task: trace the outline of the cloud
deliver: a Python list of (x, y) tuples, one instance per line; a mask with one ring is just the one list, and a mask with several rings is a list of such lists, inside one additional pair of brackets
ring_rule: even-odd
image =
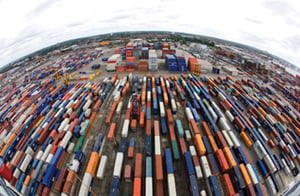
[(25, 1), (11, 0), (0, 1), (0, 18), (9, 18), (9, 20), (0, 20), (0, 26), (5, 27), (0, 30), (0, 66), (27, 54), (55, 43), (75, 38), (112, 32), (147, 30), (159, 30), (176, 31), (211, 36), (250, 45), (268, 51), (297, 64), (300, 60), (299, 53), (300, 12), (293, 0), (281, 1), (266, 1), (260, 0), (252, 2), (242, 2), (234, 0), (222, 1), (213, 0), (209, 1), (201, 0), (190, 0), (186, 2), (178, 0), (161, 0), (143, 1), (137, 0), (117, 1), (111, 0), (103, 2), (98, 0), (77, 1), (67, 0), (47, 0), (43, 1), (29, 0)]

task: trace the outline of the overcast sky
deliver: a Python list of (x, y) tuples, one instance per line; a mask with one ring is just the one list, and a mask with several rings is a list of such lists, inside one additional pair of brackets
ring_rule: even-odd
[(300, 67), (300, 2), (296, 0), (275, 1), (267, 0), (250, 0), (246, 1), (236, 0), (128, 0), (86, 0), (82, 1), (72, 0), (0, 0), (0, 67), (20, 57), (58, 42), (80, 37), (112, 32), (139, 30), (160, 30), (184, 32), (211, 36), (250, 45), (272, 53)]

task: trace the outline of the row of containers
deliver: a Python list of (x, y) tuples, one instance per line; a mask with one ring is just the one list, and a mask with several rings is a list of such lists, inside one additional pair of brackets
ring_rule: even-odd
[[(299, 158), (299, 128), (296, 124), (299, 119), (297, 112), (290, 110), (295, 120), (290, 122), (296, 126), (297, 131), (287, 130), (292, 136), (277, 139), (271, 134), (267, 136), (264, 124), (268, 126), (274, 126), (273, 132), (280, 123), (272, 120), (270, 116), (263, 120), (263, 116), (255, 117), (249, 111), (250, 119), (243, 112), (243, 108), (235, 98), (235, 94), (231, 94), (232, 99), (218, 87), (223, 82), (222, 78), (215, 81), (211, 79), (200, 78), (209, 85), (209, 90), (204, 87), (203, 83), (191, 75), (183, 76), (179, 80), (175, 77), (169, 81), (165, 77), (153, 78), (145, 78), (141, 98), (142, 105), (146, 103), (146, 113), (141, 110), (139, 123), (140, 127), (145, 129), (145, 160), (153, 160), (155, 171), (151, 173), (155, 175), (151, 182), (147, 174), (145, 181), (145, 194), (150, 196), (153, 192), (158, 195), (163, 195), (167, 189), (168, 193), (174, 195), (177, 191), (173, 178), (169, 176), (173, 172), (168, 172), (168, 189), (164, 185), (164, 168), (162, 163), (163, 157), (161, 146), (162, 137), (169, 135), (171, 150), (175, 161), (181, 159), (179, 149), (185, 161), (187, 173), (189, 178), (191, 195), (198, 195), (206, 190), (200, 191), (196, 179), (206, 178), (208, 184), (207, 189), (215, 195), (221, 195), (225, 192), (229, 194), (266, 195), (261, 182), (267, 187), (270, 194), (275, 194), (282, 189), (278, 181), (278, 173), (283, 172), (287, 175), (298, 176)], [(136, 131), (137, 121), (130, 118), (133, 105), (128, 104), (122, 131), (121, 147), (125, 143), (129, 129)], [(174, 121), (173, 117), (177, 112), (179, 104), (186, 105), (185, 109), (186, 119), (189, 123), (189, 130), (184, 130), (180, 120)], [(285, 146), (285, 151), (276, 154), (276, 140), (280, 141)], [(121, 177), (118, 175), (118, 187), (111, 187), (111, 196), (120, 190)], [(254, 161), (248, 154), (246, 148), (252, 148), (258, 159)], [(223, 112), (208, 94), (219, 99)], [(174, 105), (172, 103), (175, 99), (173, 92), (177, 91), (179, 103)], [(267, 109), (258, 107), (257, 116), (262, 110), (266, 113)], [(134, 193), (142, 191), (138, 182), (138, 189), (134, 188)], [(170, 161), (169, 156), (165, 148), (165, 159)], [(156, 115), (160, 116), (160, 121), (151, 119)], [(112, 115), (106, 121), (107, 125), (111, 123)], [(187, 151), (186, 142), (192, 143)], [(222, 189), (222, 182), (220, 185), (220, 177), (226, 188)], [(113, 105), (111, 111), (119, 107)], [(284, 138), (291, 140), (286, 144)], [(278, 142), (277, 147), (283, 150)], [(202, 123), (199, 112), (202, 114)], [(154, 135), (152, 131), (152, 125), (154, 129)], [(146, 115), (146, 120), (142, 117)], [(148, 168), (146, 164), (146, 173)]]
[(154, 50), (147, 47), (142, 47), (141, 49), (137, 48), (127, 47), (126, 48), (122, 48), (115, 50), (115, 54), (120, 54), (122, 58), (122, 60), (124, 60), (128, 57), (134, 57), (138, 59), (148, 59), (149, 57), (150, 50)]
[[(86, 195), (94, 189), (94, 178), (103, 179), (108, 171), (104, 170), (109, 155), (102, 155), (105, 145), (112, 145), (116, 139), (117, 130), (121, 129), (120, 147), (116, 155), (109, 195), (120, 195), (123, 177), (130, 178), (128, 172), (133, 165), (122, 167), (127, 157), (135, 157), (135, 169), (133, 181), (133, 195), (162, 195), (166, 194), (175, 195), (179, 194), (178, 164), (184, 171), (190, 195), (205, 195), (208, 191), (215, 195), (229, 194), (266, 195), (266, 191), (273, 195), (281, 191), (283, 187), (278, 180), (279, 175), (295, 176), (299, 174), (300, 150), (300, 115), (292, 106), (273, 90), (262, 87), (250, 80), (234, 80), (220, 78), (216, 79), (203, 77), (199, 78), (189, 74), (169, 77), (161, 76), (145, 76), (141, 79), (130, 75), (119, 80), (115, 76), (96, 83), (64, 85), (58, 87), (50, 80), (39, 85), (33, 84), (12, 89), (1, 95), (2, 99), (0, 116), (2, 120), (0, 139), (2, 147), (0, 153), (13, 175), (8, 179), (17, 190), (26, 195), (44, 194), (49, 195), (51, 190), (61, 192), (65, 195), (75, 194), (74, 180), (80, 169), (85, 169), (79, 195)], [(104, 123), (108, 126), (108, 132), (97, 136), (91, 155), (86, 159), (83, 147), (100, 107), (109, 95), (112, 95), (113, 103)], [(135, 141), (128, 132), (145, 131), (145, 152), (142, 154), (134, 152)], [(125, 116), (122, 126), (118, 127), (114, 119), (114, 115), (121, 115), (125, 106)], [(162, 148), (162, 142), (168, 139), (170, 147)], [(72, 155), (70, 164), (65, 164), (67, 155)], [(138, 83), (142, 84), (141, 95), (139, 95)], [(203, 188), (199, 182), (204, 179), (206, 184)], [(80, 167), (84, 161), (88, 163), (86, 168)], [(124, 98), (130, 96), (127, 106)], [(250, 157), (247, 148), (255, 154)], [(184, 118), (177, 120), (181, 113)], [(143, 168), (142, 160), (147, 162)]]
[[(1, 124), (0, 141), (1, 149), (0, 154), (9, 170), (10, 175), (6, 175), (8, 181), (23, 195), (49, 195), (51, 190), (66, 195), (72, 195), (72, 185), (77, 174), (85, 157), (82, 148), (88, 134), (97, 116), (97, 113), (103, 104), (117, 80), (116, 76), (112, 78), (109, 77), (100, 82), (94, 83), (76, 83), (69, 85), (56, 86), (53, 80), (45, 81), (39, 85), (33, 84), (26, 84), (17, 87), (6, 93), (1, 95)], [(66, 160), (69, 155), (73, 155), (70, 160)], [(71, 161), (66, 165), (65, 161)], [(99, 153), (99, 150), (93, 150)]]
[[(32, 73), (31, 75), (25, 76), (27, 79), (31, 81), (44, 79), (56, 73), (62, 76), (73, 71), (75, 71), (87, 65), (91, 62), (100, 57), (103, 54), (100, 52), (92, 52), (88, 53), (84, 52), (77, 52), (79, 53), (70, 54), (64, 57), (63, 60), (57, 61), (59, 62), (54, 62), (55, 65), (41, 70), (37, 70)], [(64, 73), (62, 68), (66, 70)]]

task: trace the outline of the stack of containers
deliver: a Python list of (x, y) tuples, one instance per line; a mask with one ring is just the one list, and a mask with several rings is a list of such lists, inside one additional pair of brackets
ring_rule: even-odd
[(162, 162), (161, 147), (159, 121), (155, 120), (154, 121), (154, 145), (155, 163), (155, 179), (156, 186), (155, 184), (156, 190), (156, 195), (163, 195), (164, 191), (163, 176), (163, 167)]
[(168, 65), (168, 70), (171, 71), (178, 71), (178, 68), (176, 58), (174, 55), (171, 55), (167, 54), (166, 56), (165, 54), (166, 62), (167, 67)]
[(162, 48), (162, 57), (163, 59), (166, 58), (166, 55), (169, 54), (169, 49), (167, 48)]
[(83, 178), (79, 192), (79, 195), (88, 195), (89, 191), (90, 191), (89, 188), (90, 187), (92, 186), (93, 178), (95, 178), (99, 163), (105, 141), (105, 138), (103, 134), (99, 134), (93, 148), (88, 164)]
[(121, 55), (119, 54), (115, 54), (113, 55), (108, 59), (106, 69), (109, 73), (110, 72), (116, 71), (116, 66), (119, 66), (121, 63)]
[(148, 60), (140, 60), (138, 66), (138, 70), (141, 71), (147, 71), (148, 69)]
[(135, 57), (128, 57), (126, 55), (125, 67), (127, 72), (128, 71), (135, 71)]
[(149, 50), (149, 69), (150, 71), (154, 71), (158, 70), (157, 55), (156, 51), (154, 50)]
[(133, 51), (132, 56), (136, 57), (137, 59), (140, 55), (140, 49), (136, 48), (134, 48)]
[(185, 58), (183, 54), (175, 54), (174, 56), (176, 57), (177, 63), (178, 68), (177, 69), (178, 71), (185, 72), (187, 71), (187, 67)]
[(212, 73), (219, 74), (220, 72), (220, 68), (216, 67), (212, 67)]
[(128, 57), (132, 57), (133, 55), (133, 48), (129, 48), (127, 47), (125, 52), (126, 54), (126, 60)]
[(170, 149), (166, 148), (165, 151), (165, 160), (167, 173), (168, 185), (168, 194), (174, 196), (172, 195), (176, 196), (177, 194), (175, 180), (173, 165), (172, 155)]
[(142, 50), (141, 54), (140, 59), (148, 59), (148, 55), (149, 51), (148, 47), (143, 47)]
[(188, 60), (188, 68), (190, 72), (200, 72), (201, 67), (199, 63), (198, 62), (197, 58), (193, 57), (189, 57)]

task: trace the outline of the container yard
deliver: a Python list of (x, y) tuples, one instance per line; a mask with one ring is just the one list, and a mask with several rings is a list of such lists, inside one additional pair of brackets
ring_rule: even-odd
[[(288, 195), (289, 190), (299, 185), (300, 147), (299, 79), (289, 80), (279, 76), (269, 78), (269, 82), (264, 83), (255, 74), (241, 71), (237, 76), (229, 76), (219, 67), (201, 61), (185, 51), (176, 49), (165, 42), (160, 49), (130, 43), (123, 47), (111, 48), (105, 47), (99, 52), (92, 51), (67, 55), (56, 61), (56, 67), (34, 71), (27, 78), (26, 82), (17, 81), (14, 85), (8, 85), (0, 90), (0, 154), (2, 161), (0, 172), (4, 179), (22, 195), (135, 195), (173, 195), (213, 195)], [(293, 83), (295, 88), (291, 89)]]

